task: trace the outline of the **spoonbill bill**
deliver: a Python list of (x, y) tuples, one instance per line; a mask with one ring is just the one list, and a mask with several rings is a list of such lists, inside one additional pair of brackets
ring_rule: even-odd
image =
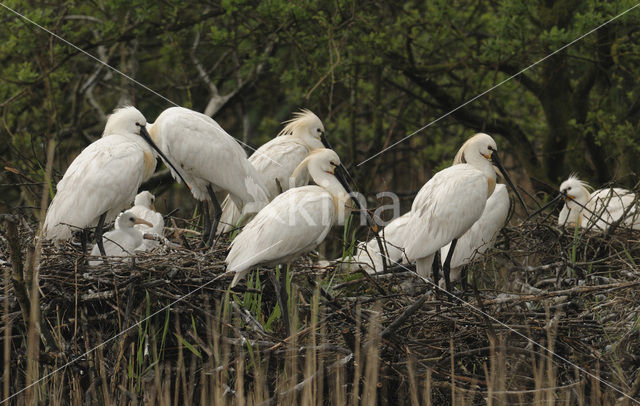
[[(135, 197), (134, 204), (128, 211), (138, 218), (145, 220), (152, 224), (152, 228), (145, 224), (137, 224), (133, 227), (144, 234), (150, 234), (153, 236), (160, 238), (163, 236), (164, 223), (164, 219), (162, 214), (155, 211), (155, 196), (148, 191), (141, 192)], [(144, 238), (140, 246), (135, 249), (138, 251), (146, 251), (158, 246), (159, 242), (155, 239), (150, 239)]]
[[(150, 227), (154, 226), (149, 222), (136, 216), (130, 210), (122, 213), (117, 217), (115, 224), (115, 229), (104, 234), (103, 238), (107, 241), (104, 244), (105, 256), (130, 256), (134, 255), (134, 250), (143, 243), (143, 233), (135, 228), (136, 225), (144, 225)], [(100, 253), (98, 246), (96, 244), (91, 251), (91, 256), (98, 256)], [(88, 261), (90, 266), (95, 266), (101, 264), (101, 260)]]
[(110, 221), (133, 200), (141, 183), (152, 175), (156, 166), (156, 151), (172, 169), (176, 169), (150, 138), (145, 128), (146, 119), (136, 108), (129, 106), (114, 111), (108, 118), (102, 137), (85, 148), (73, 161), (57, 185), (57, 192), (48, 209), (43, 228), (44, 239), (65, 240), (71, 237), (73, 228), (80, 229), (96, 226), (96, 240), (101, 254), (105, 254), (102, 244), (102, 228), (106, 220)]
[[(497, 153), (497, 145), (492, 137), (483, 133), (478, 133), (465, 142), (458, 153), (456, 159), (463, 163), (446, 168), (437, 173), (421, 188), (413, 202), (410, 217), (405, 230), (405, 252), (410, 262), (415, 261), (418, 274), (426, 278), (432, 266), (435, 253), (447, 244), (451, 244), (443, 266), (443, 272), (447, 290), (450, 291), (450, 263), (458, 240), (481, 216), (485, 208), (487, 200), (494, 191), (496, 184), (496, 174), (493, 168), (493, 164), (501, 171), (507, 183), (515, 192), (526, 211), (526, 206), (504, 169)], [(434, 271), (434, 283), (438, 283), (438, 274)]]
[[(459, 280), (461, 276), (463, 268), (468, 264), (476, 259), (488, 250), (493, 247), (498, 234), (505, 224), (508, 216), (510, 205), (510, 200), (506, 186), (502, 184), (497, 184), (494, 191), (486, 202), (485, 208), (479, 219), (458, 239), (450, 264), (450, 278), (451, 282)], [(440, 249), (440, 257), (443, 264), (448, 255), (451, 243)], [(440, 287), (444, 288), (443, 284), (444, 280), (440, 280)], [(463, 288), (466, 282), (462, 280)]]
[[(206, 223), (203, 238), (208, 238), (208, 243), (212, 243), (222, 212), (214, 191), (222, 190), (228, 192), (231, 200), (247, 214), (252, 214), (257, 212), (269, 202), (268, 193), (264, 185), (263, 178), (247, 159), (246, 153), (239, 143), (209, 116), (181, 107), (172, 107), (163, 111), (153, 124), (148, 124), (149, 134), (169, 159), (177, 163), (180, 169), (172, 171), (173, 177), (180, 173), (187, 182), (195, 199), (205, 202), (210, 201), (213, 207), (213, 220), (210, 229)], [(208, 217), (208, 211), (204, 212)]]
[[(310, 110), (303, 109), (299, 112), (294, 113), (294, 118), (286, 122), (284, 127), (277, 136), (260, 147), (249, 157), (249, 161), (263, 177), (269, 200), (292, 187), (302, 186), (308, 184), (308, 173), (304, 173), (296, 179), (294, 185), (290, 185), (290, 179), (293, 172), (297, 167), (312, 151), (323, 148), (330, 148), (326, 139), (324, 127), (321, 120)], [(217, 233), (224, 233), (230, 231), (239, 221), (242, 214), (231, 198), (227, 196), (222, 204), (222, 215)]]
[(576, 175), (572, 175), (560, 185), (560, 191), (564, 198), (565, 203), (558, 217), (558, 225), (576, 226), (590, 228), (594, 227), (605, 232), (611, 224), (618, 221), (624, 215), (623, 224), (634, 229), (640, 229), (640, 215), (636, 207), (636, 195), (632, 191), (621, 188), (603, 188), (590, 193), (591, 188), (587, 183), (582, 181)]

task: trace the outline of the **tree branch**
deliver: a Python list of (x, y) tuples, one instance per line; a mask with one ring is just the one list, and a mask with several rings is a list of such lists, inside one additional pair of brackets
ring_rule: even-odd
[[(526, 168), (537, 172), (538, 160), (532, 145), (527, 139), (526, 134), (521, 130), (519, 126), (510, 120), (498, 118), (494, 119), (488, 119), (477, 115), (473, 113), (466, 108), (460, 108), (450, 113), (455, 119), (470, 127), (477, 129), (484, 128), (489, 132), (501, 134), (505, 138), (509, 140), (513, 145), (518, 147), (519, 155)], [(453, 110), (462, 104), (453, 99), (443, 88), (431, 80), (417, 75), (412, 71), (408, 69), (403, 69), (402, 72), (406, 77), (425, 91), (439, 103), (444, 110), (449, 111)]]

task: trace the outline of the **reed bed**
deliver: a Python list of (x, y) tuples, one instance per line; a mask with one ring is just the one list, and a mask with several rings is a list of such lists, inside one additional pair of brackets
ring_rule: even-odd
[[(194, 234), (174, 232), (166, 236), (173, 242), (133, 258), (113, 259), (91, 268), (76, 242), (55, 246), (44, 242), (38, 267), (34, 265), (34, 227), (14, 216), (0, 235), (0, 260), (5, 270), (2, 289), (3, 399), (12, 404), (256, 404), (364, 404), (463, 404), (633, 404), (640, 401), (640, 357), (639, 232), (620, 228), (609, 234), (558, 227), (547, 217), (504, 228), (495, 247), (469, 268), (469, 288), (450, 297), (416, 277), (411, 267), (394, 267), (384, 274), (368, 275), (353, 265), (350, 273), (335, 265), (318, 267), (309, 256), (301, 259), (286, 271), (290, 279), (288, 309), (292, 331), (285, 332), (269, 274), (276, 271), (266, 267), (250, 274), (244, 289), (229, 291), (230, 278), (223, 276), (227, 241), (220, 241), (213, 250), (201, 248)], [(188, 222), (179, 224), (185, 229), (195, 227)]]

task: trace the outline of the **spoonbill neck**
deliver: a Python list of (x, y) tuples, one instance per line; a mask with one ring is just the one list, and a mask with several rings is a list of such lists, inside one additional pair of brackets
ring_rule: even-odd
[(327, 172), (316, 166), (311, 163), (308, 168), (310, 176), (317, 185), (320, 186), (329, 192), (334, 198), (338, 198), (347, 195), (347, 192), (344, 188), (340, 183), (334, 174)]

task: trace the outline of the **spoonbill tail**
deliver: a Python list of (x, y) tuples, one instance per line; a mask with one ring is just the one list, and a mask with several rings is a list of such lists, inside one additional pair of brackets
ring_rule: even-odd
[(215, 194), (218, 189), (228, 192), (231, 200), (247, 214), (252, 214), (257, 212), (269, 202), (268, 194), (261, 176), (247, 159), (246, 153), (239, 143), (220, 127), (218, 123), (206, 115), (181, 107), (173, 107), (163, 111), (153, 124), (148, 125), (150, 135), (167, 157), (178, 164), (179, 170), (172, 171), (174, 178), (180, 173), (186, 179), (193, 195), (199, 201), (210, 201), (213, 207), (213, 220), (210, 229), (207, 224), (203, 237), (212, 243), (222, 211)]
[(96, 240), (101, 254), (105, 254), (102, 244), (102, 228), (106, 220), (110, 221), (133, 200), (141, 183), (152, 175), (156, 166), (156, 151), (160, 154), (168, 165), (173, 168), (172, 164), (152, 141), (145, 129), (146, 119), (136, 108), (130, 106), (115, 110), (108, 119), (102, 137), (85, 148), (73, 161), (57, 185), (57, 192), (48, 209), (43, 228), (44, 239), (65, 240), (71, 237), (73, 229), (80, 229), (96, 226)]
[[(260, 147), (249, 157), (249, 161), (262, 176), (269, 200), (292, 187), (307, 185), (309, 176), (304, 170), (295, 180), (295, 185), (290, 185), (290, 178), (297, 167), (312, 151), (323, 148), (330, 148), (325, 136), (325, 131), (322, 122), (312, 111), (306, 109), (294, 114), (294, 118), (286, 122), (286, 125), (277, 136)], [(222, 204), (222, 213), (218, 233), (224, 233), (230, 231), (239, 221), (242, 214), (231, 198), (227, 196)]]

